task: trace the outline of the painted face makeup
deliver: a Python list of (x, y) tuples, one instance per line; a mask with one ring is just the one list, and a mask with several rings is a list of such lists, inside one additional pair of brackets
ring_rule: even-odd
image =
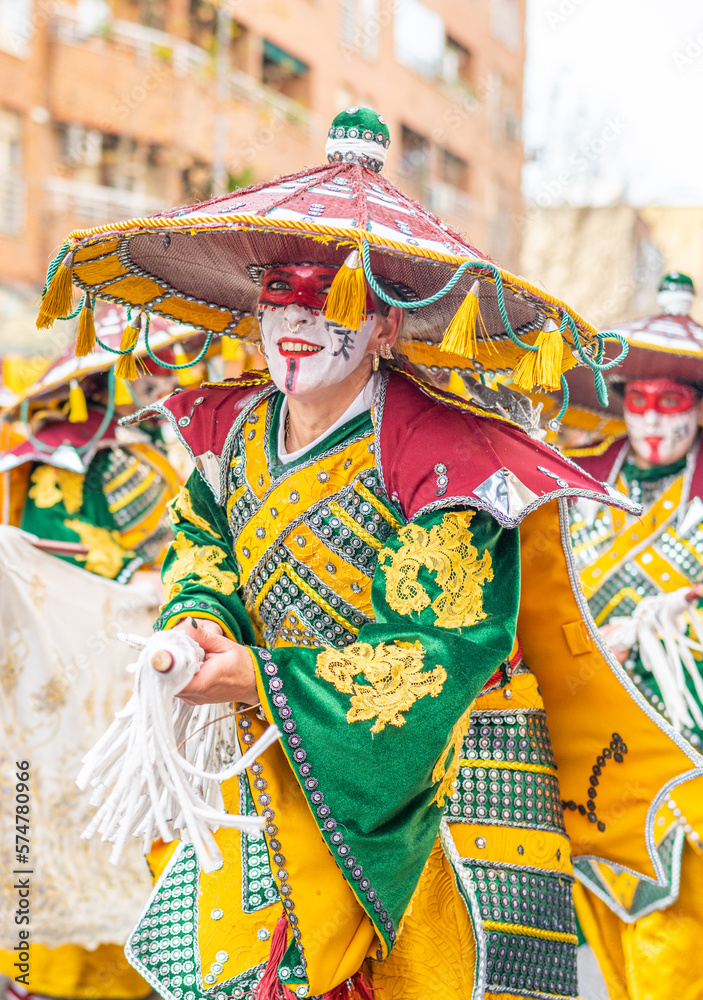
[(312, 394), (321, 388), (340, 382), (359, 366), (364, 359), (369, 339), (376, 322), (373, 302), (367, 294), (367, 318), (357, 332), (328, 321), (322, 312), (336, 268), (319, 265), (289, 265), (265, 270), (258, 312), (263, 348), (272, 379), (279, 390), (289, 395), (302, 396)]
[(631, 445), (637, 456), (652, 466), (671, 464), (684, 456), (692, 446), (698, 430), (698, 404), (695, 392), (689, 387), (668, 379), (652, 379), (629, 382), (625, 389), (624, 411)]

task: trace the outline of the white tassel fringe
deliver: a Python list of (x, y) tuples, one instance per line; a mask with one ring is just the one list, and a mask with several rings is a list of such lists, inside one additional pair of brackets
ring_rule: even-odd
[[(205, 656), (201, 647), (181, 631), (161, 631), (146, 639), (130, 635), (123, 638), (141, 651), (137, 660), (129, 669), (135, 673), (134, 692), (126, 707), (116, 714), (114, 722), (86, 756), (76, 784), (84, 790), (89, 784), (95, 789), (89, 801), (99, 809), (81, 837), (89, 839), (98, 832), (103, 840), (114, 844), (110, 859), (116, 865), (129, 836), (142, 837), (145, 853), (156, 836), (168, 842), (177, 838), (194, 846), (201, 867), (208, 873), (218, 868), (222, 856), (212, 833), (220, 827), (236, 828), (248, 834), (261, 832), (265, 821), (261, 817), (228, 814), (225, 810), (219, 782), (243, 772), (255, 758), (280, 738), (282, 732), (273, 724), (239, 759), (232, 761), (238, 752), (231, 715), (224, 719), (226, 705), (188, 706), (176, 696), (199, 670)], [(163, 673), (151, 664), (157, 651), (171, 658), (172, 666)]]
[[(672, 726), (679, 731), (684, 727), (703, 727), (703, 714), (699, 705), (703, 702), (703, 682), (693, 652), (703, 653), (703, 622), (694, 603), (685, 600), (690, 591), (688, 587), (669, 594), (645, 598), (639, 603), (632, 616), (612, 618), (609, 623), (616, 627), (609, 632), (605, 640), (612, 649), (620, 651), (630, 650), (637, 642), (643, 666), (656, 678)], [(685, 683), (685, 671), (689, 676), (699, 700), (695, 698)], [(689, 624), (697, 640), (686, 634)]]

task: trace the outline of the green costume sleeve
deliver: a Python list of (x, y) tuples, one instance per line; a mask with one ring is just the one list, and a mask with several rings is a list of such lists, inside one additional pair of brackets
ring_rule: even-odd
[(283, 729), (283, 747), (329, 849), (387, 945), (392, 946), (399, 923), (434, 843), (468, 723), (468, 708), (479, 691), (512, 650), (519, 600), (519, 531), (501, 528), (487, 513), (469, 510), (441, 511), (417, 519), (399, 530), (381, 550), (371, 589), (375, 620), (362, 626), (354, 645), (261, 649), (252, 640), (252, 629), (238, 592), (239, 584), (226, 517), (197, 473), (193, 475), (174, 505), (176, 539), (163, 567), (168, 599), (157, 628), (189, 613), (219, 620), (232, 637), (253, 647), (266, 714)]
[(471, 703), (486, 682), (510, 653), (514, 642), (519, 599), (519, 531), (501, 528), (486, 512), (441, 511), (417, 519), (399, 530), (381, 551), (371, 590), (375, 621), (361, 627), (356, 644), (340, 647), (255, 649), (269, 715), (284, 730), (283, 746), (332, 854), (387, 945), (391, 945), (439, 830), (445, 796), (451, 792)]
[(162, 577), (166, 601), (154, 626), (156, 630), (169, 628), (186, 615), (216, 620), (233, 640), (247, 644), (256, 643), (255, 635), (238, 593), (239, 576), (232, 550), (231, 534), (225, 512), (217, 503), (199, 473), (194, 472), (169, 508), (175, 537), (163, 562)]
[(87, 556), (59, 556), (67, 561), (107, 578), (126, 582), (141, 562), (134, 553), (123, 546), (102, 487), (102, 477), (108, 454), (107, 450), (101, 450), (92, 460), (85, 475), (44, 464), (37, 465), (32, 472), (20, 528), (41, 538), (83, 544), (89, 548)]

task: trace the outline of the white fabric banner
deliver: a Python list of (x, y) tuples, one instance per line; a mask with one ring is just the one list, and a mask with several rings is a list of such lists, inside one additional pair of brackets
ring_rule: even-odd
[[(116, 638), (118, 631), (149, 635), (156, 612), (153, 597), (135, 585), (122, 585), (87, 572), (33, 547), (16, 528), (0, 527), (0, 781), (0, 858), (4, 875), (0, 883), (0, 947), (11, 948), (18, 942), (14, 915), (18, 900), (10, 873), (23, 867), (31, 869), (30, 940), (52, 947), (73, 943), (91, 949), (102, 943), (124, 943), (150, 893), (151, 883), (138, 840), (127, 844), (118, 868), (108, 863), (110, 847), (96, 838), (88, 842), (79, 836), (94, 814), (89, 792), (81, 792), (74, 783), (84, 755), (105, 731), (131, 695), (132, 675), (124, 669), (138, 654)], [(15, 763), (30, 762), (29, 866), (17, 863), (15, 837)]]

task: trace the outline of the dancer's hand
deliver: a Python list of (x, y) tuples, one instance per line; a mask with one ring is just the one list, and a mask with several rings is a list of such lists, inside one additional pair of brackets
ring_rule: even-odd
[(208, 619), (183, 619), (175, 628), (186, 632), (205, 651), (205, 659), (200, 669), (178, 696), (188, 704), (194, 705), (235, 702), (255, 706), (259, 701), (256, 685), (256, 676), (251, 655), (246, 647), (235, 642), (223, 635), (219, 624)]
[(690, 603), (693, 603), (703, 597), (703, 584), (695, 584), (691, 589), (685, 596), (686, 600)]

